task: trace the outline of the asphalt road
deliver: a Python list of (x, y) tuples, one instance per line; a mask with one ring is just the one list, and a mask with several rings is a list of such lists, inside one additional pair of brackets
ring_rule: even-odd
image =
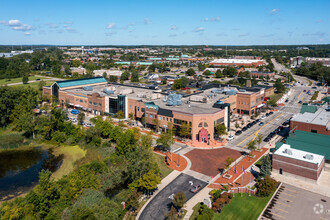
[(261, 219), (270, 219), (275, 220), (280, 219), (284, 219), (315, 220), (322, 220), (330, 219), (330, 198), (298, 188), (288, 184), (283, 184), (263, 214)]
[(170, 209), (172, 201), (169, 197), (174, 194), (178, 192), (184, 192), (186, 196), (187, 201), (192, 198), (196, 194), (189, 191), (191, 187), (190, 180), (195, 185), (199, 184), (201, 187), (199, 191), (207, 185), (207, 183), (185, 174), (181, 173), (179, 176), (170, 183), (153, 198), (145, 208), (141, 214), (138, 220), (159, 220), (164, 219), (164, 215), (168, 213)]
[[(295, 114), (299, 113), (302, 105), (297, 102), (301, 101), (304, 102), (310, 100), (311, 96), (306, 94), (303, 90), (313, 90), (308, 86), (304, 86), (298, 85), (291, 88), (291, 91), (288, 97), (289, 101), (288, 102), (284, 102), (285, 106), (277, 107), (278, 111), (274, 112), (274, 114), (265, 118), (262, 122), (264, 122), (264, 126), (260, 126), (257, 124), (253, 126), (239, 136), (235, 136), (233, 140), (228, 143), (227, 147), (233, 147), (246, 148), (248, 143), (255, 138), (260, 134), (266, 137), (270, 133), (276, 129), (277, 127), (281, 126), (283, 122), (290, 118)], [(262, 142), (260, 146), (261, 148), (269, 143)], [(276, 136), (271, 140), (274, 140), (278, 137)]]

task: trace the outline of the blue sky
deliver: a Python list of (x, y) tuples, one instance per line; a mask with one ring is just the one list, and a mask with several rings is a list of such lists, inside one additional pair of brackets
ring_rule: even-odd
[(87, 1), (83, 0), (0, 0), (0, 44), (30, 44), (83, 45), (87, 44), (100, 45), (162, 45), (166, 44), (181, 45), (249, 45), (278, 44), (330, 44), (330, 0), (238, 0), (234, 1), (210, 0), (168, 0), (164, 1), (104, 0)]

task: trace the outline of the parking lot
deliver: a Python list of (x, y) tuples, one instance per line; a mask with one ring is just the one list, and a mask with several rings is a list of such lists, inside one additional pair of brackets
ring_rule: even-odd
[(200, 185), (198, 192), (205, 187), (207, 183), (185, 174), (181, 173), (180, 175), (169, 184), (154, 197), (145, 208), (138, 219), (143, 220), (154, 220), (164, 219), (164, 215), (168, 213), (171, 207), (172, 200), (171, 196), (178, 192), (184, 192), (186, 196), (187, 201), (193, 197), (196, 193), (190, 192), (193, 183), (193, 186)]
[(323, 220), (330, 219), (330, 198), (298, 188), (288, 184), (283, 184), (263, 214), (261, 219), (289, 219), (310, 220), (314, 219)]

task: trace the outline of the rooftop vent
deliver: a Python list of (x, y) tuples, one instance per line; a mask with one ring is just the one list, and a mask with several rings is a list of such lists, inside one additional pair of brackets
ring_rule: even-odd
[(309, 154), (306, 154), (305, 158), (308, 160), (313, 160), (313, 155)]
[(109, 90), (105, 88), (104, 91), (104, 93), (109, 94), (107, 95), (114, 94), (114, 91), (113, 90)]

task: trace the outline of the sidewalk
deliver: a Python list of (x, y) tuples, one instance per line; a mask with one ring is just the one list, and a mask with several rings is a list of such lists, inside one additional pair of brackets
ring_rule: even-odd
[(187, 202), (184, 209), (188, 210), (187, 211), (186, 215), (184, 216), (184, 220), (189, 220), (190, 217), (193, 213), (193, 208), (197, 203), (202, 202), (205, 198), (209, 197), (209, 193), (212, 189), (208, 187), (205, 187)]
[(330, 197), (330, 172), (326, 171), (323, 171), (323, 172), (319, 178), (318, 182), (308, 182), (302, 179), (295, 178), (294, 176), (288, 176), (277, 174), (279, 173), (272, 172), (271, 177), (272, 177), (276, 180), (300, 188), (319, 194), (329, 197)]

